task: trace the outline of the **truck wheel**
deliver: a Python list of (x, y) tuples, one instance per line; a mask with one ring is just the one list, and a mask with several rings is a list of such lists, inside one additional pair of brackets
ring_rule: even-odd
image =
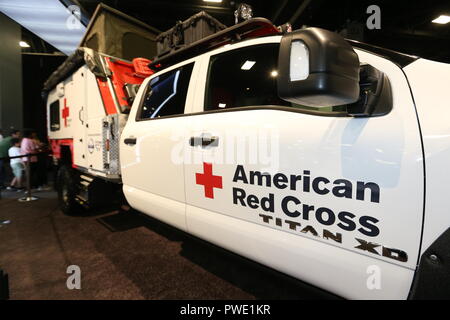
[(57, 179), (57, 186), (59, 206), (63, 213), (69, 215), (74, 215), (80, 212), (81, 206), (77, 203), (75, 199), (76, 195), (76, 189), (77, 183), (72, 172), (72, 169), (64, 165), (58, 170)]

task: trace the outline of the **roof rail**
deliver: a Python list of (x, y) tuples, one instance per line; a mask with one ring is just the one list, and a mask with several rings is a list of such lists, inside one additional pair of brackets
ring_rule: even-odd
[(164, 69), (181, 61), (189, 59), (198, 55), (232, 42), (239, 41), (246, 39), (254, 38), (271, 35), (282, 34), (268, 19), (262, 18), (253, 18), (230, 27), (197, 41), (188, 46), (182, 48), (176, 51), (160, 57), (156, 57), (149, 65), (149, 67), (156, 72)]

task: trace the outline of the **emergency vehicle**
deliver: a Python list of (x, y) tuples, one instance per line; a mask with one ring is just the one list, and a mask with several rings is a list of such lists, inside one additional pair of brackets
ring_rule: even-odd
[[(79, 205), (90, 207), (112, 201), (116, 190), (122, 190), (131, 207), (191, 234), (344, 298), (369, 299), (450, 298), (450, 216), (447, 212), (450, 201), (445, 183), (450, 180), (450, 109), (449, 100), (450, 66), (346, 39), (335, 33), (317, 28), (282, 32), (265, 18), (253, 18), (183, 45), (176, 46), (160, 55), (134, 51), (126, 57), (123, 37), (133, 42), (133, 48), (153, 50), (168, 40), (141, 23), (103, 7), (96, 14), (79, 49), (46, 83), (49, 138), (58, 167), (58, 192), (63, 211), (70, 213)], [(93, 31), (103, 28), (107, 15), (121, 18), (128, 23), (115, 24), (114, 40)]]

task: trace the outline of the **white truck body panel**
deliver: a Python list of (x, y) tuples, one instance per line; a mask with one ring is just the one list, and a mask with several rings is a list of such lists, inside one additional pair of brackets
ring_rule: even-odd
[(51, 130), (50, 116), (47, 116), (47, 130), (49, 139), (59, 140), (64, 139), (69, 139), (73, 138), (75, 130), (72, 124), (75, 118), (75, 113), (70, 111), (70, 106), (71, 102), (67, 101), (66, 94), (71, 91), (73, 91), (74, 84), (73, 83), (73, 75), (64, 81), (59, 84), (56, 88), (49, 92), (47, 100), (47, 115), (51, 115), (50, 109), (50, 105), (55, 102), (59, 100), (59, 114), (60, 120), (59, 129), (55, 130)]
[(69, 113), (71, 117), (70, 127), (73, 129), (73, 163), (77, 166), (86, 168), (87, 164), (87, 156), (86, 133), (84, 122), (82, 114), (86, 105), (86, 89), (87, 85), (86, 74), (89, 70), (85, 67), (82, 67), (73, 74), (71, 82), (65, 86), (65, 99), (69, 107)]
[[(188, 231), (199, 237), (216, 244), (229, 250), (309, 283), (345, 298), (350, 299), (406, 299), (413, 279), (413, 271), (380, 260), (376, 261), (368, 256), (359, 254), (346, 250), (338, 249), (323, 242), (296, 235), (224, 215), (188, 205)], [(382, 279), (380, 289), (369, 290), (367, 284), (370, 280), (370, 276), (374, 269), (379, 271)]]
[(86, 153), (87, 158), (86, 167), (95, 174), (103, 172), (103, 152), (102, 129), (102, 121), (106, 114), (102, 99), (96, 81), (95, 76), (91, 71), (86, 71), (88, 83), (86, 97), (87, 95), (86, 103), (87, 107), (83, 112), (84, 122), (86, 133), (87, 152)]
[[(50, 92), (47, 101), (47, 114), (51, 114), (50, 107), (57, 99), (59, 102), (59, 111), (60, 125), (58, 130), (51, 130), (51, 117), (47, 118), (49, 137), (50, 140), (73, 140), (73, 165), (79, 169), (89, 173), (95, 176), (111, 179), (120, 179), (120, 166), (118, 163), (118, 149), (115, 153), (113, 158), (109, 155), (112, 154), (106, 146), (106, 139), (110, 140), (108, 145), (112, 147), (112, 142), (109, 132), (107, 137), (105, 136), (104, 121), (110, 121), (106, 113), (104, 103), (102, 99), (95, 75), (84, 65), (74, 72), (69, 78), (62, 82), (54, 89)], [(112, 134), (119, 136), (126, 122), (128, 115), (119, 113), (117, 116), (117, 123)], [(100, 85), (107, 86), (106, 81)], [(106, 169), (105, 164), (112, 166)]]
[[(254, 110), (206, 114), (195, 114), (202, 111), (209, 56), (249, 45), (280, 42), (280, 36), (250, 40), (227, 46), (196, 57), (184, 111), (193, 115), (140, 121), (135, 120), (142, 94), (149, 80), (161, 74), (156, 74), (145, 81), (134, 104), (122, 137), (121, 158), (124, 193), (133, 207), (190, 233), (347, 298), (382, 298), (405, 299), (408, 295), (419, 255), (423, 209), (424, 185), (422, 148), (418, 123), (413, 102), (406, 78), (400, 68), (388, 60), (357, 49), (360, 60), (386, 73), (391, 83), (393, 96), (393, 110), (385, 116), (359, 119), (328, 117), (276, 110)], [(257, 163), (245, 165), (246, 171), (253, 170), (279, 172), (289, 175), (309, 170), (312, 175), (355, 182), (360, 181), (377, 183), (381, 189), (379, 203), (350, 199), (250, 185), (237, 184), (232, 181), (239, 162), (225, 163), (217, 161), (227, 147), (226, 133), (232, 133), (245, 136), (245, 132), (256, 132), (262, 129), (267, 130), (279, 138), (279, 161), (274, 169)], [(263, 222), (257, 214), (265, 212), (233, 204), (232, 187), (243, 187), (247, 193), (262, 198), (273, 192), (276, 205), (272, 218), (286, 219), (279, 206), (279, 200), (292, 195), (299, 197), (302, 203), (329, 208), (334, 212), (351, 212), (357, 219), (364, 215), (376, 218), (380, 232), (375, 236), (366, 236), (357, 230), (343, 231), (335, 224), (327, 226), (328, 232), (342, 234), (342, 243), (304, 232)], [(203, 162), (213, 163), (213, 175), (222, 176), (223, 188), (214, 190), (214, 199), (204, 197), (203, 186), (196, 184), (196, 174), (203, 172)], [(189, 138), (203, 133), (219, 137), (219, 146), (215, 148), (193, 148), (188, 144)], [(382, 277), (381, 288), (372, 290), (367, 286), (369, 267), (377, 267)], [(394, 248), (407, 253), (408, 261), (399, 261), (383, 254), (385, 249)], [(309, 225), (321, 233), (324, 226), (313, 219), (308, 221), (291, 218), (302, 225)], [(357, 238), (375, 245), (375, 253), (359, 249)], [(129, 137), (137, 138), (136, 146), (125, 146), (123, 139)], [(185, 153), (185, 164), (174, 161), (181, 150)], [(186, 61), (162, 71), (162, 74), (190, 62)], [(399, 236), (399, 226), (405, 226), (401, 231)]]
[(103, 165), (103, 149), (102, 128), (104, 115), (100, 117), (88, 118), (87, 125), (88, 125), (87, 132), (87, 145), (88, 153), (87, 151), (88, 159), (87, 166), (91, 172), (100, 173), (104, 170)]
[(425, 154), (426, 174), (426, 194), (424, 227), (422, 245), (423, 252), (450, 226), (450, 215), (447, 210), (450, 206), (450, 199), (446, 184), (450, 179), (450, 172), (449, 168), (450, 158), (450, 65), (423, 59), (419, 59), (404, 69), (409, 81), (416, 105), (420, 124)]

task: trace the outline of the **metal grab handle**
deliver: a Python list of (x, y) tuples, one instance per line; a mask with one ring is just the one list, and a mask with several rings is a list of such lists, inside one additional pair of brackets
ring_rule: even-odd
[(125, 144), (128, 145), (135, 145), (137, 141), (137, 139), (135, 138), (125, 138), (124, 141)]
[(79, 117), (79, 121), (83, 124), (81, 125), (84, 125), (84, 122), (81, 116), (82, 112), (83, 114), (84, 108), (85, 107), (81, 107), (80, 111), (79, 109), (79, 115), (78, 113)]

